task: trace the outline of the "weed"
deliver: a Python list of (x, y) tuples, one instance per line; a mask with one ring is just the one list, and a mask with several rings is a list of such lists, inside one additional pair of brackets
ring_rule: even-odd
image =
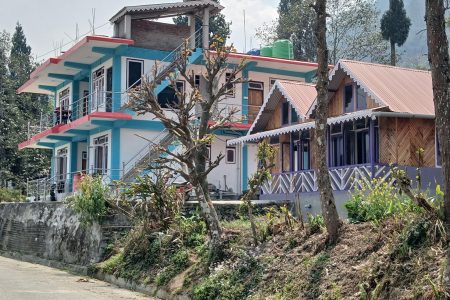
[(80, 220), (83, 224), (88, 225), (97, 222), (101, 222), (107, 213), (107, 203), (109, 196), (109, 188), (102, 183), (101, 177), (94, 177), (87, 175), (83, 177), (80, 183), (78, 192), (72, 197), (68, 197), (66, 200), (80, 216)]
[(308, 222), (311, 234), (318, 233), (316, 232), (321, 232), (322, 230), (325, 226), (325, 224), (323, 216), (319, 214), (317, 215), (308, 214)]
[(3, 202), (21, 202), (25, 201), (25, 196), (23, 195), (22, 194), (20, 190), (11, 189), (5, 188), (0, 188), (0, 203)]

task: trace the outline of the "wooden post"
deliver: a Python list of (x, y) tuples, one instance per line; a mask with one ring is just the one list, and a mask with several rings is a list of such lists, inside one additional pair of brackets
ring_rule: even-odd
[(371, 177), (373, 180), (375, 173), (375, 148), (374, 150), (375, 145), (374, 134), (375, 136), (374, 125), (374, 119), (373, 121), (370, 117), (369, 119), (369, 143), (370, 155), (371, 173)]

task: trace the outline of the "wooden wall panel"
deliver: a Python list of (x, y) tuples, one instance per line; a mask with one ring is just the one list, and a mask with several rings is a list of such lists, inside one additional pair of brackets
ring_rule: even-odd
[[(388, 164), (397, 164), (417, 167), (421, 165), (427, 167), (435, 167), (435, 136), (434, 121), (425, 119), (386, 118), (380, 118), (379, 122), (380, 134), (380, 162)], [(424, 150), (422, 158), (423, 162), (419, 163), (419, 158), (417, 151), (421, 148)]]
[(276, 108), (272, 114), (272, 115), (267, 125), (266, 130), (270, 130), (280, 128), (281, 126), (281, 110), (282, 104), (281, 106), (282, 101), (281, 100), (279, 104)]
[(367, 104), (367, 108), (370, 109), (375, 108), (381, 106), (373, 100), (368, 94), (367, 96), (367, 100), (366, 98)]
[(342, 88), (339, 88), (339, 89), (330, 100), (328, 108), (329, 108), (328, 114), (329, 112), (329, 117), (332, 117), (340, 115), (343, 113), (343, 95)]

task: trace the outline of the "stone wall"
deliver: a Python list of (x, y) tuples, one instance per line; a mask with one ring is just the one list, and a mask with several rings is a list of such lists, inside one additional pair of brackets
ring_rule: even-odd
[(61, 261), (68, 264), (87, 265), (98, 262), (103, 258), (107, 244), (113, 241), (116, 236), (129, 229), (127, 220), (122, 216), (112, 216), (106, 219), (101, 225), (95, 224), (88, 226), (81, 224), (76, 213), (65, 204), (61, 203), (0, 203), (0, 250), (5, 251), (31, 255), (50, 260)]

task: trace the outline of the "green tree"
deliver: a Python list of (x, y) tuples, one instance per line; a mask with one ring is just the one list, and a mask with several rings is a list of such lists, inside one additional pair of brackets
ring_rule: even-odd
[(31, 53), (31, 48), (27, 43), (23, 28), (18, 23), (11, 40), (8, 34), (4, 32), (0, 36), (0, 145), (0, 185), (5, 186), (8, 181), (23, 188), (26, 179), (44, 175), (43, 171), (49, 167), (49, 153), (46, 151), (32, 149), (19, 151), (17, 145), (27, 139), (27, 126), (28, 122), (38, 122), (42, 112), (47, 112), (48, 108), (48, 97), (41, 95), (28, 95), (24, 94), (18, 95), (15, 90), (28, 80), (31, 71), (35, 66), (32, 60)]
[(309, 6), (315, 1), (311, 0), (281, 0), (278, 9), (279, 16), (278, 23), (276, 27), (276, 35), (278, 39), (291, 39), (294, 47), (294, 58), (297, 59), (307, 61), (316, 61), (316, 53), (314, 33), (315, 17)]
[(406, 11), (404, 7), (403, 0), (390, 0), (389, 5), (389, 9), (383, 15), (381, 21), (381, 32), (384, 39), (390, 41), (391, 51), (391, 65), (395, 66), (396, 62), (396, 55), (395, 46), (402, 46), (405, 42), (408, 36), (411, 23), (410, 18), (406, 15)]
[[(229, 38), (231, 33), (231, 29), (230, 28), (231, 22), (227, 22), (224, 15), (220, 13), (210, 17), (210, 26), (209, 28), (210, 34), (216, 35), (224, 38), (225, 40)], [(174, 18), (173, 19), (174, 23), (178, 25), (188, 25), (188, 20), (187, 16), (179, 16)], [(200, 29), (202, 25), (202, 20), (196, 17), (196, 31)], [(218, 3), (218, 0), (212, 0)]]
[(373, 0), (355, 0), (351, 1), (345, 0), (329, 0), (328, 11), (329, 17), (327, 23), (327, 30), (328, 28), (327, 38), (330, 54), (330, 63), (336, 64), (339, 59), (343, 58), (355, 60), (363, 60), (381, 63), (386, 63), (389, 57), (388, 50), (388, 43), (384, 41), (379, 29), (379, 13)]

